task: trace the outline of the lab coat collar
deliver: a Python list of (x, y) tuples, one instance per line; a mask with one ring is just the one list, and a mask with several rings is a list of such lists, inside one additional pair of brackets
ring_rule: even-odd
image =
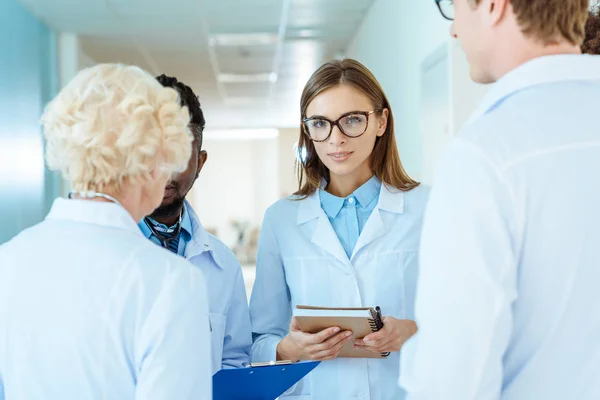
[(317, 224), (311, 236), (311, 241), (325, 250), (342, 262), (345, 270), (352, 268), (350, 262), (360, 250), (386, 233), (380, 211), (396, 213), (403, 213), (404, 209), (404, 192), (384, 184), (382, 184), (377, 205), (362, 231), (350, 259), (348, 257), (327, 216), (321, 207), (318, 190), (299, 203), (297, 223), (301, 225), (313, 220), (317, 219)]
[[(378, 203), (376, 207), (377, 209), (394, 213), (404, 213), (404, 192), (391, 186), (386, 184), (382, 184), (380, 190)], [(299, 201), (297, 224), (300, 225), (324, 215), (324, 211), (322, 210), (319, 191), (315, 191), (305, 199), (292, 201)]]
[(85, 200), (57, 198), (54, 202), (46, 220), (58, 220), (78, 222), (114, 228), (128, 231), (144, 237), (133, 217), (121, 206), (114, 203)]
[(185, 212), (189, 217), (191, 224), (191, 228), (192, 236), (185, 249), (185, 258), (190, 259), (207, 251), (210, 253), (215, 263), (220, 269), (224, 269), (223, 263), (218, 254), (212, 247), (209, 234), (203, 227), (197, 215), (187, 200), (184, 203)]
[(509, 96), (519, 91), (532, 87), (544, 84), (571, 81), (589, 81), (600, 80), (600, 56), (572, 54), (565, 54), (540, 57), (532, 60), (520, 66), (506, 75), (495, 83), (484, 97), (483, 101), (472, 115), (467, 124), (471, 123), (484, 115)]

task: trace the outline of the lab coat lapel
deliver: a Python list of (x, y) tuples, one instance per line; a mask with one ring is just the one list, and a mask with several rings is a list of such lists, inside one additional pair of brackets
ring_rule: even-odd
[(359, 237), (353, 252), (352, 257), (353, 259), (359, 251), (377, 239), (383, 236), (386, 232), (382, 217), (380, 211), (398, 213), (403, 213), (404, 209), (404, 192), (390, 187), (382, 183), (378, 203), (364, 227)]
[(310, 227), (314, 226), (311, 236), (311, 242), (335, 257), (340, 262), (335, 265), (341, 267), (346, 270), (350, 265), (350, 261), (347, 256), (340, 241), (335, 232), (327, 216), (321, 207), (318, 192), (315, 192), (305, 199), (300, 201), (297, 221), (299, 225), (310, 223)]

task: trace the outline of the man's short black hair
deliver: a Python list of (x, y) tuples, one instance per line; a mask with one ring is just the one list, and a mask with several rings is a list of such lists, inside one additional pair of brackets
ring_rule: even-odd
[(190, 116), (190, 128), (197, 142), (199, 150), (202, 147), (203, 131), (205, 127), (205, 119), (198, 98), (190, 87), (181, 82), (179, 82), (177, 78), (167, 76), (163, 74), (156, 78), (163, 86), (175, 89), (179, 94), (182, 106), (186, 106), (188, 108)]
[(586, 33), (585, 41), (581, 47), (582, 53), (590, 54), (594, 54), (596, 55), (600, 54), (600, 18), (599, 5), (597, 4), (591, 7), (588, 20), (587, 21), (585, 29)]

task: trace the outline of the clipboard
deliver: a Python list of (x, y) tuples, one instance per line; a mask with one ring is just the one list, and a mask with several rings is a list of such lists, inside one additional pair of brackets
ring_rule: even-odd
[(287, 362), (252, 364), (248, 367), (232, 369), (222, 369), (213, 376), (213, 400), (274, 400), (316, 368), (320, 362), (309, 361), (295, 363)]

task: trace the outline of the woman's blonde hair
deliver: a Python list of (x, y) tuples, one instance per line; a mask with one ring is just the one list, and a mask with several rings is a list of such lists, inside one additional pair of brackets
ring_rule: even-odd
[(46, 141), (46, 160), (50, 169), (61, 171), (64, 178), (70, 181), (74, 190), (120, 191), (125, 183), (143, 185), (149, 178), (152, 171), (172, 173), (185, 171), (191, 154), (193, 137), (188, 127), (190, 118), (186, 107), (181, 108), (177, 92), (170, 88), (165, 88), (150, 74), (137, 67), (118, 64), (101, 64), (81, 71), (48, 105), (41, 119)]
[[(363, 65), (357, 61), (349, 59), (326, 62), (311, 77), (304, 88), (301, 98), (301, 119), (307, 118), (306, 112), (309, 105), (317, 96), (328, 89), (342, 85), (350, 86), (367, 96), (370, 100), (375, 110), (379, 110), (378, 116), (384, 108), (389, 112), (386, 131), (381, 137), (377, 137), (373, 151), (370, 158), (371, 166), (374, 173), (381, 181), (402, 191), (409, 191), (420, 184), (410, 178), (402, 166), (397, 148), (394, 133), (394, 118), (389, 102), (381, 86), (372, 73)], [(298, 144), (298, 149), (306, 149), (306, 159), (297, 161), (299, 189), (295, 194), (303, 198), (318, 190), (323, 179), (329, 180), (329, 171), (319, 158), (315, 150), (314, 145), (306, 133), (302, 124)]]

